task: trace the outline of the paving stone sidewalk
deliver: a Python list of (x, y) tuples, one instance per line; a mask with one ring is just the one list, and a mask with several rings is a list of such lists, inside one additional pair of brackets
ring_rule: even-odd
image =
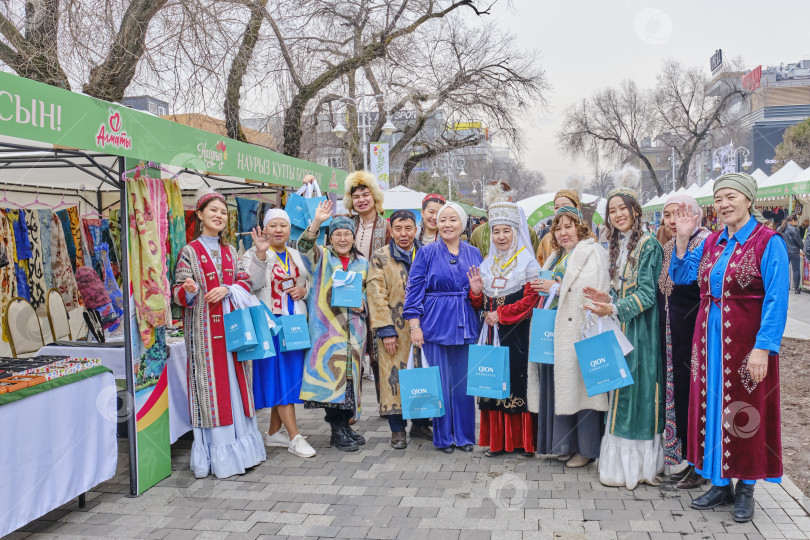
[[(118, 475), (87, 495), (87, 507), (80, 510), (74, 501), (13, 533), (9, 538), (140, 538), (180, 540), (191, 539), (349, 538), (441, 540), (446, 539), (709, 539), (810, 538), (808, 502), (788, 480), (784, 485), (759, 483), (756, 489), (757, 512), (753, 523), (735, 524), (728, 507), (704, 512), (689, 509), (693, 493), (676, 490), (670, 482), (659, 487), (639, 486), (635, 491), (601, 486), (594, 465), (572, 471), (553, 459), (512, 457), (486, 458), (479, 447), (471, 455), (458, 451), (448, 456), (435, 450), (430, 442), (416, 439), (403, 452), (390, 448), (387, 422), (370, 409), (356, 427), (369, 441), (359, 452), (345, 453), (328, 447), (328, 430), (322, 419), (323, 411), (298, 408), (299, 426), (319, 453), (314, 459), (301, 459), (280, 448), (268, 448), (268, 460), (243, 476), (220, 481), (213, 477), (197, 481), (188, 469), (190, 441), (179, 441), (173, 448), (173, 474), (138, 498), (128, 498), (127, 454), (120, 454)], [(269, 411), (260, 412), (260, 426), (269, 424)], [(365, 395), (373, 400), (374, 388), (365, 380)]]

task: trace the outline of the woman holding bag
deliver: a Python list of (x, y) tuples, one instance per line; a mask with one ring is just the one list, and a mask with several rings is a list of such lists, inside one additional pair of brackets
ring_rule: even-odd
[(486, 334), (486, 344), (491, 346), (497, 331), (502, 347), (509, 347), (510, 397), (503, 399), (479, 398), (480, 420), (479, 446), (489, 447), (485, 452), (486, 457), (498, 456), (505, 453), (519, 451), (525, 456), (533, 456), (535, 451), (536, 419), (527, 407), (527, 379), (530, 318), (539, 298), (537, 292), (528, 284), (537, 277), (540, 267), (535, 258), (522, 209), (515, 203), (502, 202), (492, 204), (488, 210), (491, 238), (489, 253), (479, 268), (471, 270), (471, 287), (483, 289), (483, 297), (474, 302), (474, 307), (482, 310), (486, 323), (482, 331)]
[(608, 486), (624, 486), (632, 491), (640, 482), (658, 486), (664, 467), (663, 449), (664, 405), (663, 372), (661, 362), (656, 291), (662, 263), (662, 247), (651, 233), (642, 231), (641, 215), (642, 211), (636, 192), (627, 188), (618, 188), (611, 191), (607, 196), (609, 252), (611, 290), (610, 295), (593, 287), (586, 288), (586, 297), (594, 303), (584, 307), (600, 317), (616, 315), (622, 324), (622, 331), (635, 349), (625, 356), (634, 384), (610, 392), (606, 429), (600, 448), (599, 475), (600, 482)]
[[(308, 301), (308, 325), (312, 345), (306, 355), (300, 396), (305, 402), (305, 408), (324, 408), (325, 419), (331, 428), (330, 444), (342, 451), (356, 451), (366, 440), (350, 427), (349, 421), (356, 413), (358, 417), (361, 411), (360, 387), (361, 377), (360, 367), (366, 344), (366, 321), (367, 313), (365, 291), (368, 262), (355, 249), (355, 228), (352, 220), (344, 216), (335, 216), (329, 224), (329, 247), (317, 246), (316, 240), (320, 226), (331, 216), (332, 202), (326, 201), (319, 204), (313, 220), (298, 241), (298, 247), (303, 256), (304, 267), (312, 277)], [(363, 302), (360, 308), (332, 307), (333, 275), (338, 270), (360, 274), (363, 285)]]
[(430, 365), (439, 367), (446, 414), (434, 419), (434, 446), (446, 453), (453, 453), (455, 446), (465, 452), (472, 452), (475, 438), (475, 398), (466, 394), (467, 367), (469, 345), (477, 340), (480, 323), (471, 302), (481, 300), (481, 288), (471, 285), (467, 272), (482, 262), (480, 251), (459, 239), (467, 221), (467, 214), (458, 204), (450, 202), (440, 208), (437, 217), (440, 239), (418, 251), (412, 265), (406, 290), (403, 318), (408, 321), (412, 342), (415, 346), (422, 347)]
[(188, 361), (188, 387), (190, 412), (194, 438), (191, 451), (190, 464), (195, 477), (203, 478), (212, 473), (220, 479), (243, 473), (266, 459), (266, 453), (256, 421), (253, 399), (251, 361), (237, 362), (233, 353), (227, 351), (223, 318), (231, 309), (229, 300), (232, 287), (242, 287), (246, 293), (251, 287), (251, 278), (241, 267), (237, 267), (238, 257), (234, 247), (222, 243), (219, 236), (227, 224), (228, 214), (224, 196), (210, 191), (199, 197), (196, 206), (195, 239), (183, 248), (177, 263), (172, 291), (173, 301), (184, 309), (184, 330)]
[(528, 387), (529, 409), (538, 413), (538, 452), (542, 454), (554, 454), (570, 468), (582, 467), (599, 457), (603, 425), (603, 412), (608, 408), (608, 397), (604, 394), (588, 397), (573, 344), (581, 339), (586, 317), (583, 307), (588, 302), (584, 289), (591, 287), (604, 293), (609, 290), (608, 260), (606, 251), (595, 240), (579, 209), (570, 205), (557, 210), (549, 235), (552, 239), (550, 245), (552, 250), (543, 268), (552, 271), (554, 280), (536, 280), (532, 285), (536, 290), (549, 293), (555, 283), (559, 284), (558, 296), (551, 301), (550, 308), (556, 310), (554, 344), (554, 364), (529, 363)]
[[(290, 219), (286, 211), (279, 209), (268, 209), (263, 220), (263, 230), (256, 228), (250, 233), (254, 244), (240, 259), (252, 279), (252, 293), (278, 316), (307, 313), (305, 300), (309, 275), (297, 250), (287, 247), (291, 229)], [(270, 430), (265, 434), (265, 445), (286, 447), (289, 452), (301, 457), (312, 457), (317, 453), (298, 431), (294, 404), (303, 402), (299, 399), (303, 372), (304, 350), (281, 351), (281, 341), (278, 335), (273, 338), (276, 355), (271, 358), (253, 361), (254, 398), (256, 409), (271, 408)], [(286, 428), (287, 434), (280, 432), (282, 425)]]

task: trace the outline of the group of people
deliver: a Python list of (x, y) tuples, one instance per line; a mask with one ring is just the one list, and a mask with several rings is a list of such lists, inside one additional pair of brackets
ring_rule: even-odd
[[(754, 483), (758, 480), (778, 482), (782, 475), (780, 428), (778, 354), (786, 320), (789, 286), (787, 245), (755, 209), (756, 181), (745, 173), (725, 174), (714, 183), (714, 208), (725, 227), (713, 233), (701, 226), (702, 209), (690, 195), (674, 194), (664, 204), (662, 224), (672, 236), (664, 245), (642, 226), (640, 201), (632, 189), (616, 188), (607, 197), (607, 219), (600, 243), (581, 211), (579, 193), (562, 189), (554, 198), (554, 218), (541, 240), (502, 183), (489, 191), (488, 219), (474, 230), (469, 243), (461, 239), (469, 218), (461, 206), (433, 193), (423, 199), (420, 225), (414, 212), (400, 209), (383, 218), (383, 195), (373, 176), (363, 170), (348, 175), (343, 203), (350, 215), (332, 216), (332, 202), (320, 203), (308, 228), (292, 243), (290, 217), (281, 209), (270, 210), (252, 234), (254, 245), (241, 258), (218, 238), (228, 218), (223, 196), (211, 192), (197, 200), (198, 236), (182, 252), (173, 287), (174, 301), (185, 309), (185, 333), (189, 359), (189, 399), (194, 432), (191, 465), (196, 477), (238, 475), (266, 459), (265, 445), (281, 446), (304, 458), (317, 454), (296, 427), (295, 404), (323, 409), (331, 431), (330, 446), (355, 452), (366, 440), (354, 428), (362, 413), (363, 358), (368, 355), (381, 417), (388, 419), (392, 448), (405, 449), (408, 441), (398, 374), (411, 366), (439, 366), (444, 414), (433, 419), (411, 420), (410, 437), (429, 439), (440, 452), (472, 452), (478, 444), (489, 458), (509, 453), (549, 455), (575, 469), (597, 460), (601, 483), (633, 489), (640, 483), (656, 485), (681, 462), (687, 466), (672, 476), (680, 489), (693, 489), (711, 481), (711, 489), (693, 500), (693, 508), (706, 509), (733, 502), (735, 521), (752, 520)], [(277, 341), (275, 358), (241, 362), (225, 350), (223, 316), (230, 311), (235, 286), (253, 294), (277, 315), (306, 314), (311, 342), (308, 351), (284, 351)], [(581, 339), (587, 318), (612, 318), (633, 348), (625, 357), (634, 384), (589, 397), (573, 345)], [(476, 398), (467, 394), (469, 346), (476, 343), (509, 347), (509, 396), (503, 399), (477, 398), (481, 426), (476, 436)], [(532, 312), (537, 307), (556, 310), (553, 365), (529, 361)], [(361, 276), (364, 301), (356, 309), (331, 306), (336, 270)], [(271, 421), (262, 441), (254, 410), (271, 407)], [(316, 242), (320, 230), (330, 218), (325, 246)]]

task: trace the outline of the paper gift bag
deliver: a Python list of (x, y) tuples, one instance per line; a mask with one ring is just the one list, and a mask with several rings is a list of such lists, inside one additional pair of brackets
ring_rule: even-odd
[(532, 316), (530, 330), (529, 355), (528, 360), (535, 363), (550, 364), (554, 364), (554, 338), (556, 315), (556, 310), (541, 309), (534, 308)]
[(311, 347), (311, 344), (306, 315), (300, 314), (294, 315), (286, 315), (279, 318), (281, 325), (281, 350), (285, 351), (307, 349)]
[(443, 395), (440, 372), (438, 367), (427, 367), (413, 368), (413, 345), (409, 354), (408, 369), (398, 371), (399, 385), (402, 409), (402, 415), (404, 419), (416, 419), (433, 418), (443, 416), (445, 412), (443, 404)]
[(594, 315), (587, 311), (581, 337), (586, 338), (599, 334), (603, 332), (612, 330), (615, 334), (623, 354), (625, 356), (634, 350), (633, 346), (622, 332), (620, 323), (612, 316), (600, 317)]
[(633, 384), (633, 379), (615, 333), (609, 330), (574, 343), (575, 349), (588, 396), (590, 397)]
[(290, 219), (291, 225), (303, 230), (308, 226), (311, 219), (305, 198), (301, 195), (297, 193), (291, 193), (288, 197), (285, 209)]
[(337, 270), (332, 274), (333, 283), (331, 299), (331, 307), (339, 307), (358, 308), (362, 306), (362, 274), (352, 271), (345, 272), (341, 270)]
[(224, 315), (224, 320), (226, 347), (228, 351), (235, 352), (256, 345), (257, 341), (255, 331), (249, 309), (235, 309)]
[[(304, 234), (305, 230), (294, 225), (291, 225), (291, 232), (290, 237), (291, 241), (297, 242), (303, 234)], [(319, 231), (316, 242), (319, 245), (325, 245), (326, 233), (327, 229), (321, 227)]]
[(466, 394), (470, 395), (495, 399), (504, 399), (510, 396), (510, 379), (509, 348), (500, 346), (496, 325), (494, 329), (494, 336), (493, 345), (485, 345), (488, 325), (485, 324), (479, 339), (478, 344), (470, 345), (468, 356), (467, 387)]
[(237, 356), (238, 361), (256, 360), (268, 358), (276, 356), (276, 352), (272, 337), (279, 332), (280, 328), (275, 317), (265, 304), (260, 302), (259, 305), (252, 306), (248, 308), (250, 312), (258, 344), (238, 351)]

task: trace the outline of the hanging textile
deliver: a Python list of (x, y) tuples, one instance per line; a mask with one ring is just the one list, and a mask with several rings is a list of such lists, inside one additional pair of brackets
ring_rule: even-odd
[(147, 177), (143, 180), (147, 183), (149, 190), (150, 198), (153, 203), (153, 207), (157, 217), (159, 238), (158, 245), (161, 252), (160, 260), (162, 269), (163, 282), (165, 286), (161, 288), (163, 289), (166, 309), (166, 319), (170, 324), (171, 320), (171, 311), (170, 313), (171, 300), (170, 281), (168, 271), (168, 253), (167, 246), (169, 238), (169, 207), (168, 194), (162, 179), (155, 179)]
[(120, 210), (116, 208), (110, 210), (107, 225), (108, 233), (111, 239), (111, 247), (114, 248), (110, 250), (111, 262), (117, 263), (120, 262)]
[(8, 217), (11, 221), (14, 232), (16, 256), (18, 261), (31, 258), (32, 254), (31, 247), (31, 243), (28, 234), (27, 225), (25, 219), (25, 215), (23, 210), (14, 210), (8, 209)]
[(47, 209), (40, 209), (35, 211), (37, 215), (41, 251), (42, 255), (43, 280), (46, 293), (53, 287), (53, 279), (51, 257), (51, 223), (53, 212)]
[(86, 265), (89, 257), (92, 267), (100, 277), (103, 275), (103, 268), (96, 256), (96, 248), (101, 242), (101, 220), (97, 218), (84, 218), (81, 220), (83, 244), (86, 249), (85, 252)]
[(37, 210), (24, 210), (25, 218), (25, 222), (27, 225), (32, 255), (29, 261), (28, 269), (29, 271), (29, 283), (31, 291), (31, 301), (33, 306), (37, 311), (40, 316), (46, 313), (45, 305), (47, 290), (45, 283), (44, 276), (42, 241), (40, 233), (40, 225)]
[(123, 297), (121, 289), (116, 281), (110, 264), (108, 246), (106, 243), (100, 243), (96, 248), (96, 257), (101, 263), (103, 271), (101, 275), (104, 286), (109, 296), (114, 309), (119, 318), (123, 316)]
[[(255, 227), (259, 224), (258, 213), (260, 204), (258, 201), (237, 197), (236, 200), (238, 210), (239, 224), (239, 233), (249, 233)], [(252, 239), (249, 234), (241, 235), (242, 245), (245, 251), (252, 247)], [(236, 249), (240, 248), (237, 244)]]
[[(127, 182), (127, 193), (130, 205), (129, 232), (130, 279), (133, 290), (133, 296), (141, 339), (147, 349), (154, 344), (156, 328), (165, 325), (168, 293), (168, 284), (164, 267), (165, 262), (160, 235), (161, 226), (156, 215), (160, 204), (151, 198), (158, 190), (150, 189), (151, 179), (141, 178), (137, 172), (135, 178)], [(165, 193), (161, 186), (160, 192)]]
[(186, 210), (185, 213), (186, 239), (186, 244), (191, 243), (194, 238), (194, 231), (196, 219), (196, 214), (194, 210)]
[(71, 266), (73, 272), (75, 273), (77, 267), (76, 262), (76, 246), (73, 237), (70, 225), (70, 219), (67, 210), (58, 210), (56, 213), (63, 231), (62, 238), (65, 244), (67, 253)]
[[(0, 209), (0, 310), (4, 310), (9, 301), (17, 295), (15, 268), (13, 260), (14, 252), (14, 233), (6, 210)], [(3, 339), (7, 342), (7, 338), (4, 328), (3, 333)]]
[(237, 234), (238, 230), (238, 210), (235, 208), (228, 207), (228, 222), (222, 234), (222, 241), (227, 245), (231, 245), (238, 249), (238, 238)]
[(76, 263), (75, 268), (85, 266), (83, 246), (82, 242), (80, 222), (79, 220), (78, 207), (73, 207), (67, 208), (67, 212), (69, 219), (70, 233), (72, 236), (74, 241), (76, 252)]
[(52, 215), (50, 231), (51, 237), (51, 261), (53, 281), (53, 287), (57, 289), (68, 311), (77, 307), (80, 305), (77, 286), (74, 273), (71, 266), (63, 223), (63, 222), (57, 214)]
[(169, 234), (167, 244), (168, 259), (169, 261), (167, 278), (170, 282), (173, 281), (174, 273), (179, 255), (186, 242), (185, 231), (186, 231), (185, 218), (182, 197), (178, 181), (174, 179), (163, 179), (164, 186), (168, 199), (168, 210)]
[(105, 218), (101, 220), (101, 242), (107, 244), (108, 248), (108, 261), (112, 270), (113, 276), (120, 288), (121, 283), (119, 261), (119, 246), (115, 244), (116, 240), (113, 238), (110, 220)]

